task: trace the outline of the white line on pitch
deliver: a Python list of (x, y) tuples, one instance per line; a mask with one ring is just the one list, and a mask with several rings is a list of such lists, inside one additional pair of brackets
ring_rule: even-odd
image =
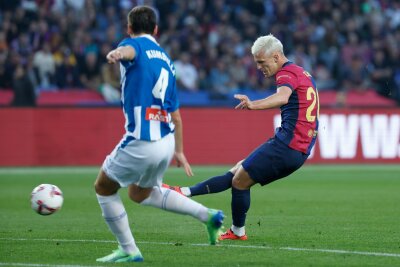
[(43, 264), (25, 263), (12, 263), (0, 262), (0, 266), (17, 266), (36, 267), (105, 267), (107, 266), (91, 265), (61, 265), (47, 264)]
[[(329, 249), (307, 248), (285, 247), (277, 247), (257, 245), (232, 245), (224, 244), (217, 246), (224, 247), (240, 248), (249, 249), (247, 248), (254, 249), (287, 250), (288, 251), (302, 251), (317, 252), (339, 254), (351, 254), (368, 256), (389, 257), (395, 257), (400, 258), (400, 254), (393, 253), (375, 252), (360, 251), (342, 250)], [(57, 239), (44, 239), (36, 238), (38, 239), (18, 238), (0, 238), (0, 240), (15, 241), (38, 241), (69, 242), (82, 242), (105, 243), (116, 243), (116, 241), (106, 240), (79, 240)], [(138, 241), (138, 244), (166, 245), (175, 245), (175, 243), (169, 242), (160, 242), (142, 241)], [(192, 246), (208, 246), (208, 244), (191, 243), (187, 243), (187, 245)]]
[[(74, 166), (52, 167), (0, 167), (0, 175), (8, 175), (39, 174), (43, 173), (52, 174), (62, 174), (66, 173), (73, 174), (91, 174), (95, 175), (100, 168), (100, 164), (99, 166)], [(399, 165), (390, 164), (386, 165), (373, 165), (339, 165), (340, 167), (338, 169), (338, 165), (307, 165), (302, 167), (300, 171), (334, 171), (338, 172), (343, 171), (345, 172), (350, 171), (366, 170), (365, 169), (384, 171), (395, 171), (400, 169)], [(225, 166), (211, 165), (206, 169), (204, 168), (198, 168), (197, 171), (198, 172), (208, 171), (209, 168), (221, 169), (221, 171), (226, 169), (227, 170), (232, 167), (229, 165)], [(174, 166), (172, 166), (168, 169), (168, 173), (173, 173), (183, 171), (181, 169)], [(191, 166), (195, 168), (203, 166)]]

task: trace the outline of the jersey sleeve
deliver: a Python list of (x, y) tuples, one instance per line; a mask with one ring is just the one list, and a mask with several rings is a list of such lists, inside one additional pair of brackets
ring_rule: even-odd
[(127, 67), (131, 65), (136, 61), (140, 54), (140, 47), (137, 41), (131, 38), (125, 38), (125, 39), (121, 41), (118, 45), (118, 47), (129, 46), (130, 46), (135, 49), (136, 53), (134, 54), (136, 54), (135, 58), (131, 61), (121, 61), (121, 63), (125, 66), (123, 67)]
[(298, 86), (298, 80), (297, 76), (293, 73), (289, 71), (281, 70), (276, 75), (276, 82), (277, 88), (284, 86), (290, 87), (293, 92)]
[(179, 103), (177, 91), (176, 87), (176, 83), (174, 80), (173, 84), (173, 88), (172, 86), (170, 91), (169, 89), (167, 92), (169, 94), (168, 97), (165, 98), (164, 106), (168, 112), (172, 112), (176, 111), (179, 107)]

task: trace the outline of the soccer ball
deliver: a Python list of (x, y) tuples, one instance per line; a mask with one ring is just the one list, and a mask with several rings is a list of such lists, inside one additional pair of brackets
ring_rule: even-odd
[(33, 189), (31, 196), (31, 206), (34, 211), (41, 215), (50, 215), (54, 213), (62, 207), (63, 201), (63, 195), (61, 190), (57, 186), (50, 184), (42, 184)]

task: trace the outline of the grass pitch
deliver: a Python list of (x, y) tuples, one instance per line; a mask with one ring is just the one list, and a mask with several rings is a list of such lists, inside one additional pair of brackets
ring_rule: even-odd
[[(120, 191), (128, 213), (132, 231), (145, 259), (139, 266), (400, 266), (400, 166), (306, 166), (289, 177), (264, 187), (256, 186), (252, 188), (252, 200), (247, 222), (248, 241), (225, 241), (216, 246), (208, 246), (205, 227), (192, 218), (138, 205), (127, 200), (126, 188)], [(135, 264), (99, 264), (94, 260), (111, 252), (117, 246), (102, 217), (92, 186), (99, 168), (64, 168), (0, 168), (0, 266), (130, 266)], [(31, 190), (40, 183), (53, 183), (60, 187), (64, 194), (64, 207), (52, 216), (41, 216), (31, 211), (29, 202)], [(194, 167), (196, 177), (186, 178), (182, 169), (170, 168), (164, 181), (171, 184), (190, 185), (212, 176), (224, 173), (230, 167)], [(230, 202), (230, 190), (222, 193), (193, 198), (207, 206), (224, 210), (227, 217), (224, 224), (226, 228), (231, 225)]]

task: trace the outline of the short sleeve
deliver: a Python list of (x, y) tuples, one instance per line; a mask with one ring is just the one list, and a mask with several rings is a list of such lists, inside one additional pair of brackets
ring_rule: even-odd
[(118, 47), (126, 46), (130, 46), (134, 48), (136, 52), (136, 54), (135, 58), (131, 61), (129, 61), (121, 62), (126, 67), (124, 63), (129, 63), (127, 64), (129, 65), (136, 61), (140, 53), (140, 47), (137, 41), (132, 38), (125, 38), (125, 39), (121, 41), (118, 45)]
[(276, 82), (277, 88), (281, 87), (282, 86), (286, 86), (292, 89), (293, 92), (298, 86), (298, 80), (297, 76), (293, 73), (289, 71), (284, 70), (280, 70), (276, 75)]
[(179, 101), (176, 88), (176, 83), (174, 79), (173, 84), (173, 85), (170, 90), (167, 91), (168, 95), (168, 97), (166, 97), (164, 104), (165, 109), (169, 112), (173, 112), (177, 110), (179, 107)]

